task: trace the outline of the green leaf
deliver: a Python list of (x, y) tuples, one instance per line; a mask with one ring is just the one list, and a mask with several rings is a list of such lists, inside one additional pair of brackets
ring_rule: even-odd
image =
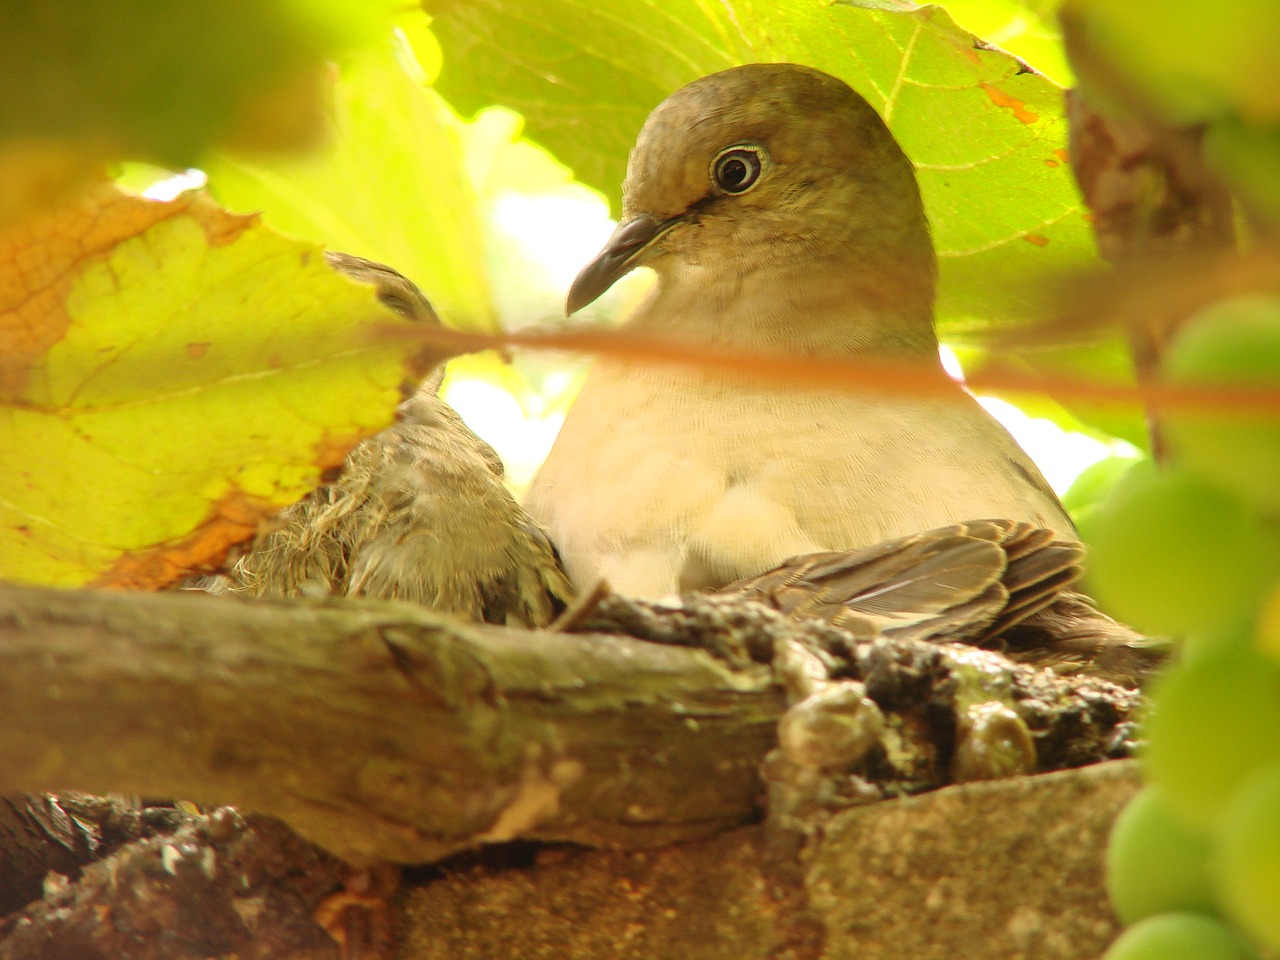
[(332, 0), (161, 0), (93, 0), (36, 2), (0, 0), (0, 179), (0, 219), (12, 220), (84, 181), (95, 166), (118, 159), (146, 159), (177, 169), (192, 166), (213, 143), (291, 150), (313, 141), (322, 127), (326, 56), (373, 37), (387, 22), (384, 3), (343, 3)]
[[(1095, 382), (1107, 386), (1120, 386), (1134, 383), (1133, 365), (1126, 342), (1117, 336), (1092, 342), (1062, 345), (1049, 349), (1028, 349), (1016, 354), (1005, 351), (976, 349), (959, 351), (965, 371), (976, 378), (987, 366), (1043, 375), (1070, 376), (1084, 383)], [(1050, 398), (1029, 396), (1024, 393), (1007, 395), (999, 391), (983, 391), (992, 393), (1018, 406), (1030, 415), (1047, 417), (1066, 429), (1083, 430), (1098, 439), (1119, 438), (1142, 450), (1147, 448), (1149, 440), (1145, 415), (1136, 405), (1096, 404), (1083, 400), (1063, 401), (1068, 417), (1060, 416), (1057, 403)]]
[(336, 89), (335, 130), (328, 149), (306, 157), (253, 161), (238, 157), (220, 157), (206, 165), (210, 192), (231, 209), (262, 212), (266, 222), (283, 233), (391, 265), (415, 281), (451, 325), (472, 329), (497, 329), (488, 285), (484, 243), (475, 194), (464, 171), (457, 124), (444, 104), (411, 71), (414, 65), (406, 48), (388, 43), (345, 60)]
[(588, 6), (571, 0), (425, 0), (445, 57), (437, 88), (457, 107), (467, 112), (498, 102), (524, 114), (531, 135), (572, 167), (579, 178), (605, 192), (617, 209), (626, 156), (646, 115), (665, 95), (699, 76), (750, 61), (786, 60), (806, 63), (843, 77), (882, 112), (916, 166), (941, 261), (940, 319), (951, 336), (968, 336), (993, 323), (1016, 324), (1043, 317), (1048, 310), (1039, 280), (1095, 261), (1092, 239), (1065, 157), (1066, 128), (1060, 88), (1003, 52), (984, 48), (936, 5), (903, 12), (800, 0), (750, 0), (730, 6), (690, 0), (634, 0)]
[(105, 189), (0, 235), (0, 268), (11, 281), (0, 292), (0, 446), (7, 454), (0, 479), (0, 578), (56, 584), (165, 585), (196, 566), (219, 562), (229, 545), (251, 536), (259, 522), (312, 489), (358, 440), (390, 423), (404, 381), (421, 374), (412, 340), (381, 334), (406, 322), (377, 302), (371, 289), (336, 274), (313, 245), (285, 240), (248, 217), (232, 216), (193, 192), (172, 203), (156, 203)]
[(1019, 57), (1047, 76), (1059, 83), (1070, 85), (1073, 75), (1063, 48), (1061, 31), (1055, 14), (1062, 0), (947, 0), (945, 6), (949, 14), (963, 27), (986, 41)]
[(1276, 41), (1280, 33), (1280, 5), (1273, 0), (1237, 0), (1217, 5), (1196, 0), (1072, 0), (1064, 6), (1077, 26), (1080, 44), (1091, 52), (1086, 65), (1097, 60), (1106, 65), (1094, 77), (1089, 70), (1081, 73), (1087, 89), (1100, 88), (1102, 102), (1112, 103), (1118, 93), (1129, 103), (1137, 95), (1173, 125), (1192, 125), (1235, 114), (1248, 123), (1271, 126), (1280, 122), (1280, 68), (1276, 56)]

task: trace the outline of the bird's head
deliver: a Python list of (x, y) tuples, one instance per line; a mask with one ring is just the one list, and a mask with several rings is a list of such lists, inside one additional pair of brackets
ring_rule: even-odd
[(844, 82), (812, 68), (791, 64), (749, 64), (699, 79), (666, 98), (650, 115), (630, 156), (624, 188), (624, 219), (599, 255), (580, 272), (567, 297), (568, 314), (588, 305), (634, 267), (648, 264), (662, 275), (678, 267), (739, 275), (827, 269), (911, 286), (911, 296), (933, 301), (934, 254), (912, 166), (874, 109)]

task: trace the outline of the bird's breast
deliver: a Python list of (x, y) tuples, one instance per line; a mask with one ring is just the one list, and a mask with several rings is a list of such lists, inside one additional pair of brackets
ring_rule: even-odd
[(601, 364), (589, 377), (526, 501), (532, 513), (548, 526), (578, 584), (604, 576), (621, 592), (652, 596), (717, 586), (760, 572), (792, 556), (825, 549), (850, 549), (949, 523), (988, 517), (1065, 522), (1051, 492), (1036, 489), (1018, 466), (1034, 467), (1005, 431), (959, 388), (953, 402), (862, 393), (778, 388), (668, 369)]

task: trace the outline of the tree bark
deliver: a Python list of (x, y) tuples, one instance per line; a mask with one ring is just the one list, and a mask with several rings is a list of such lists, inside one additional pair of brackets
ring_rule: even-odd
[(65, 789), (175, 797), (278, 816), (309, 840), (350, 861), (426, 862), (487, 842), (519, 837), (612, 846), (656, 845), (707, 835), (751, 818), (759, 811), (758, 763), (772, 745), (783, 702), (766, 667), (733, 670), (706, 653), (621, 638), (471, 626), (403, 604), (326, 602), (242, 603), (195, 594), (131, 594), (0, 585), (0, 795)]
[[(1041, 777), (1016, 776), (869, 804), (865, 801), (944, 784), (991, 706), (1002, 719), (980, 741), (987, 752), (1024, 737), (1036, 769), (1067, 767), (1127, 753), (1138, 694), (1095, 679), (1059, 676), (969, 648), (883, 639), (855, 643), (755, 606), (726, 608), (724, 599), (647, 612), (635, 626), (667, 642), (471, 626), (403, 604), (342, 601), (243, 602), (200, 595), (65, 591), (0, 584), (0, 795), (69, 789), (188, 799), (276, 816), (306, 838), (351, 862), (423, 863), (506, 839), (570, 841), (596, 850), (516, 843), (413, 872), (396, 905), (403, 956), (655, 956), (931, 959), (1022, 955), (1074, 960), (1095, 956), (1115, 930), (1102, 887), (1101, 854), (1113, 814), (1137, 786), (1133, 764), (1103, 764)], [(257, 818), (218, 809), (178, 830), (129, 844), (71, 881), (45, 881), (45, 899), (4, 921), (2, 956), (202, 956), (225, 949), (247, 956), (332, 956), (311, 916), (342, 876), (343, 864)], [(761, 762), (776, 744), (785, 702), (771, 669), (749, 659), (796, 647), (807, 631), (840, 673), (828, 683), (862, 686), (884, 712), (884, 744), (871, 751), (857, 776), (803, 769), (777, 751), (764, 767), (772, 798), (766, 823), (725, 833), (762, 813)], [(183, 954), (161, 936), (174, 911), (186, 916)], [(735, 667), (684, 643), (705, 642), (746, 666)], [(139, 923), (156, 929), (132, 948)]]

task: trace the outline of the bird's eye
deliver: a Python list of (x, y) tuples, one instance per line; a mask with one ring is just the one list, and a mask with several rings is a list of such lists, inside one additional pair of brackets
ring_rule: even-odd
[(716, 185), (726, 193), (736, 195), (744, 193), (754, 186), (762, 172), (762, 149), (754, 146), (740, 146), (726, 149), (717, 155), (712, 163), (712, 177)]

